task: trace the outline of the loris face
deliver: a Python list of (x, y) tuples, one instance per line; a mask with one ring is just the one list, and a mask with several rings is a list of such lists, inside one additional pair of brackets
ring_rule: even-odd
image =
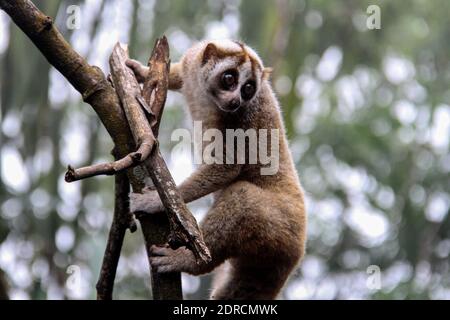
[(264, 68), (260, 59), (253, 50), (238, 42), (228, 41), (224, 41), (219, 44), (209, 43), (203, 51), (202, 59), (201, 80), (206, 83), (206, 91), (211, 101), (221, 110), (225, 112), (235, 112), (241, 108), (245, 108), (257, 94), (263, 80), (267, 78), (270, 71)]

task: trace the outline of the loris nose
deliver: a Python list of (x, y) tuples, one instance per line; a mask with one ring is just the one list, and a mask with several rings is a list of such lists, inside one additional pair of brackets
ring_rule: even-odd
[(228, 105), (228, 109), (231, 110), (235, 110), (239, 108), (240, 106), (240, 98), (235, 98), (231, 100)]

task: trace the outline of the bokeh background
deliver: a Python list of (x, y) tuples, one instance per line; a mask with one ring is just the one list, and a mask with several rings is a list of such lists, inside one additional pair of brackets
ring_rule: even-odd
[[(54, 18), (60, 30), (78, 52), (108, 73), (107, 59), (116, 40), (129, 43), (131, 56), (145, 62), (157, 36), (168, 35), (173, 62), (195, 41), (205, 38), (233, 38), (243, 40), (258, 51), (267, 65), (274, 67), (273, 85), (281, 103), (291, 149), (306, 193), (309, 222), (307, 256), (282, 292), (281, 299), (450, 299), (449, 255), (450, 251), (450, 159), (449, 148), (450, 126), (450, 28), (448, 17), (450, 2), (445, 0), (376, 1), (270, 0), (195, 1), (41, 0), (35, 2), (39, 8)], [(63, 177), (67, 164), (78, 166), (110, 160), (111, 141), (95, 114), (57, 71), (53, 69), (31, 43), (4, 13), (0, 11), (0, 31), (1, 161), (0, 200), (0, 297), (15, 299), (92, 299), (112, 215), (113, 181), (109, 176), (70, 184), (65, 183)], [(127, 234), (115, 285), (115, 299), (148, 299), (150, 283), (142, 233)], [(161, 128), (162, 150), (178, 183), (194, 169), (191, 156), (174, 148), (169, 136), (175, 128), (189, 128), (182, 95), (170, 92)], [(207, 298), (211, 277), (182, 276), (185, 298)], [(371, 4), (379, 5), (381, 12), (381, 30), (368, 30), (366, 9)], [(80, 29), (70, 30), (66, 26), (69, 5), (80, 5)], [(198, 219), (202, 218), (211, 202), (206, 198), (190, 206)]]

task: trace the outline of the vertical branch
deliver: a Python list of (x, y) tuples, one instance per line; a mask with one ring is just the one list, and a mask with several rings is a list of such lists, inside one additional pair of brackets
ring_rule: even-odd
[[(181, 273), (177, 272), (171, 273), (158, 273), (150, 268), (152, 289), (152, 295), (154, 300), (164, 300), (168, 299), (173, 300), (182, 300), (183, 296), (181, 286)], [(152, 244), (161, 245), (166, 244), (170, 234), (170, 227), (167, 215), (163, 212), (139, 218), (142, 227), (152, 231), (150, 232), (143, 233), (149, 260), (150, 260), (150, 254), (149, 250)]]
[(128, 197), (130, 190), (130, 186), (128, 178), (125, 172), (121, 172), (115, 175), (115, 191), (114, 214), (105, 251), (99, 278), (96, 287), (98, 300), (112, 300), (114, 281), (122, 247), (125, 233), (129, 225), (128, 214), (129, 216), (129, 204)]

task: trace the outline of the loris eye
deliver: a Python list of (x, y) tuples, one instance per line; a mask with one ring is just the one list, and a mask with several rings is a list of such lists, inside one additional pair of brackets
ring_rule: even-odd
[(250, 100), (254, 95), (256, 91), (256, 86), (254, 82), (252, 81), (250, 81), (246, 83), (241, 87), (241, 95), (244, 100)]
[(234, 70), (226, 70), (222, 75), (221, 82), (224, 89), (227, 90), (233, 89), (236, 85), (237, 83), (238, 75), (236, 71)]

